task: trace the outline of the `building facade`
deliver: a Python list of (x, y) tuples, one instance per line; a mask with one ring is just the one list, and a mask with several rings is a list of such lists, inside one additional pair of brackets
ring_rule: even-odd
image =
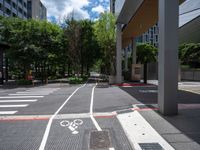
[(46, 20), (47, 18), (47, 10), (45, 6), (44, 6), (40, 0), (27, 0), (28, 16), (27, 14), (28, 18), (30, 18), (40, 20)]
[(114, 14), (115, 14), (115, 0), (110, 0), (110, 12)]
[(137, 42), (140, 43), (147, 43), (153, 45), (153, 46), (158, 47), (158, 40), (159, 28), (157, 24), (155, 25), (149, 29), (147, 30), (149, 31), (147, 31), (139, 37), (138, 36)]
[(11, 17), (18, 17), (23, 19), (27, 19), (27, 0), (0, 0), (0, 16)]

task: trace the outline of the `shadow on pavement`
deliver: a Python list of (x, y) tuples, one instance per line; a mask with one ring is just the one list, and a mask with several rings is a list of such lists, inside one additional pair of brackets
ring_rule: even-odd
[[(195, 141), (200, 144), (200, 94), (197, 94), (186, 91), (179, 90), (178, 93), (178, 98), (179, 114), (176, 116), (164, 116), (158, 112), (158, 114), (175, 127), (194, 141)], [(130, 95), (135, 98), (139, 101), (144, 104), (153, 104), (157, 104), (157, 86), (153, 86), (149, 87), (141, 86), (143, 87), (118, 87), (121, 89), (126, 92)]]

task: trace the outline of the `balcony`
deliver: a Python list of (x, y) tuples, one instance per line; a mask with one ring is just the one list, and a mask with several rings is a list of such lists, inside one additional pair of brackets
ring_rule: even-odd
[(12, 8), (12, 12), (16, 14), (17, 14), (17, 10), (14, 8)]
[(19, 18), (23, 18), (23, 15), (19, 12), (18, 11), (18, 16)]
[(11, 5), (5, 1), (4, 0), (4, 4), (5, 8), (11, 9)]
[(11, 16), (5, 13), (4, 15), (5, 17), (9, 17)]
[(23, 11), (27, 13), (27, 7), (26, 9), (24, 6)]
[(0, 16), (3, 16), (3, 12), (4, 11), (0, 10)]
[(17, 4), (17, 0), (12, 0), (12, 3), (13, 1), (16, 5)]
[(23, 8), (22, 4), (18, 2), (18, 6), (19, 8)]

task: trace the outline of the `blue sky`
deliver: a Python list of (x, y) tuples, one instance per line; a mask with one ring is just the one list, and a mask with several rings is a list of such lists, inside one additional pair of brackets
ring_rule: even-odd
[(46, 6), (47, 10), (47, 12), (48, 20), (54, 22), (62, 21), (63, 18), (73, 11), (75, 11), (74, 12), (76, 19), (90, 19), (94, 20), (98, 19), (100, 13), (105, 11), (109, 11), (109, 0), (41, 0), (44, 5)]

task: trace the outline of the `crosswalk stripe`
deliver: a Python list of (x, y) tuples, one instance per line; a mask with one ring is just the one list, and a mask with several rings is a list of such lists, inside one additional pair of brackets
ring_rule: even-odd
[(29, 105), (27, 104), (24, 104), (20, 105), (0, 105), (0, 108), (7, 108), (20, 107), (27, 107)]
[(0, 111), (0, 115), (5, 115), (14, 114), (18, 112), (19, 111)]
[(0, 103), (5, 103), (18, 102), (36, 102), (38, 100), (36, 99), (32, 99), (28, 100), (0, 100)]
[(49, 94), (53, 92), (47, 92), (39, 91), (37, 92), (15, 92), (18, 94)]
[(7, 94), (10, 96), (28, 96), (41, 95), (50, 95), (48, 94), (44, 94), (40, 93), (42, 94), (36, 93), (32, 93), (22, 94), (16, 93), (18, 94)]
[(2, 96), (4, 97), (0, 97), (0, 99), (6, 99), (19, 98), (43, 98), (45, 96), (4, 96), (6, 97)]

